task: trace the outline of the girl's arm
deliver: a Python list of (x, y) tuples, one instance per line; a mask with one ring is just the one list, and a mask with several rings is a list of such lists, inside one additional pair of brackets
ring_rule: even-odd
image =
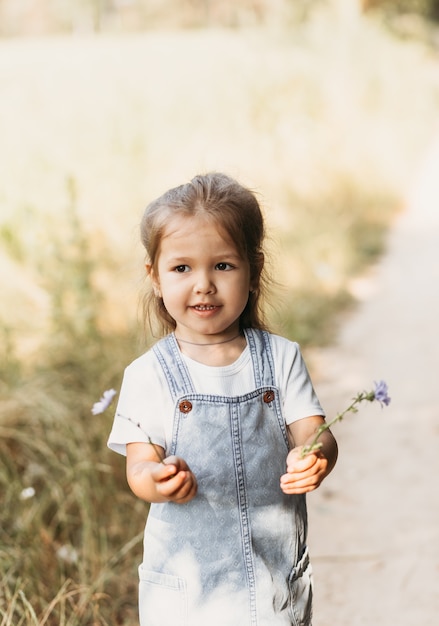
[(135, 495), (142, 499), (152, 503), (171, 501), (178, 503), (184, 503), (190, 501), (195, 495), (197, 491), (197, 483), (194, 475), (184, 460), (175, 456), (164, 458), (163, 462), (158, 462), (157, 453), (164, 457), (164, 450), (159, 446), (141, 442), (127, 444), (127, 461), (126, 468), (128, 484)]
[(281, 477), (280, 482), (282, 491), (287, 494), (303, 494), (316, 489), (331, 471), (335, 465), (338, 453), (337, 443), (330, 430), (324, 430), (318, 441), (323, 445), (318, 451), (310, 453), (301, 459), (300, 454), (303, 446), (308, 445), (312, 442), (320, 425), (324, 423), (324, 418), (320, 416), (312, 416), (294, 422), (287, 427), (294, 447), (287, 456), (287, 472)]

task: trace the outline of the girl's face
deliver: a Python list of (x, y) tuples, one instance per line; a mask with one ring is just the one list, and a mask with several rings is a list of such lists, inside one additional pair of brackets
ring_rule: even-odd
[(201, 216), (176, 216), (165, 229), (160, 245), (155, 271), (148, 265), (156, 294), (162, 297), (165, 307), (176, 323), (176, 336), (184, 340), (196, 343), (211, 343), (230, 339), (239, 332), (239, 318), (247, 303), (251, 287), (249, 262), (241, 257), (235, 246), (223, 231)]

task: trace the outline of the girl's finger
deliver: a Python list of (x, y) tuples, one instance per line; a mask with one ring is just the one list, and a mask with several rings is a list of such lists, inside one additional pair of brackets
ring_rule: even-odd
[(172, 464), (166, 464), (162, 463), (157, 465), (157, 467), (153, 469), (152, 475), (155, 482), (160, 482), (167, 481), (173, 477), (177, 474), (177, 467)]
[(316, 455), (310, 454), (303, 458), (304, 459), (298, 458), (295, 454), (287, 459), (287, 471), (292, 473), (293, 472), (303, 472), (313, 467), (318, 460)]

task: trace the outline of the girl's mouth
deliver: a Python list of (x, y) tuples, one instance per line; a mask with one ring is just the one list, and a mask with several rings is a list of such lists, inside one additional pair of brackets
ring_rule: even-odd
[(216, 309), (217, 307), (213, 305), (194, 305), (193, 309), (200, 311), (208, 311)]

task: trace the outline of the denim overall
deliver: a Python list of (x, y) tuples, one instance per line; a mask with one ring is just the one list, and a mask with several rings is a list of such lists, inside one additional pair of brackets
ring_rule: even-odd
[(280, 489), (279, 480), (285, 469), (288, 443), (278, 390), (274, 378), (274, 367), (269, 335), (263, 331), (245, 330), (253, 364), (256, 390), (237, 397), (197, 394), (173, 334), (158, 342), (153, 349), (167, 380), (175, 405), (172, 443), (166, 454), (184, 458), (197, 478), (199, 491), (193, 500), (182, 505), (170, 502), (151, 505), (144, 537), (144, 560), (140, 567), (139, 605), (141, 626), (272, 626), (281, 625), (310, 626), (312, 597), (311, 571), (306, 543), (307, 524), (305, 495), (286, 496)]

